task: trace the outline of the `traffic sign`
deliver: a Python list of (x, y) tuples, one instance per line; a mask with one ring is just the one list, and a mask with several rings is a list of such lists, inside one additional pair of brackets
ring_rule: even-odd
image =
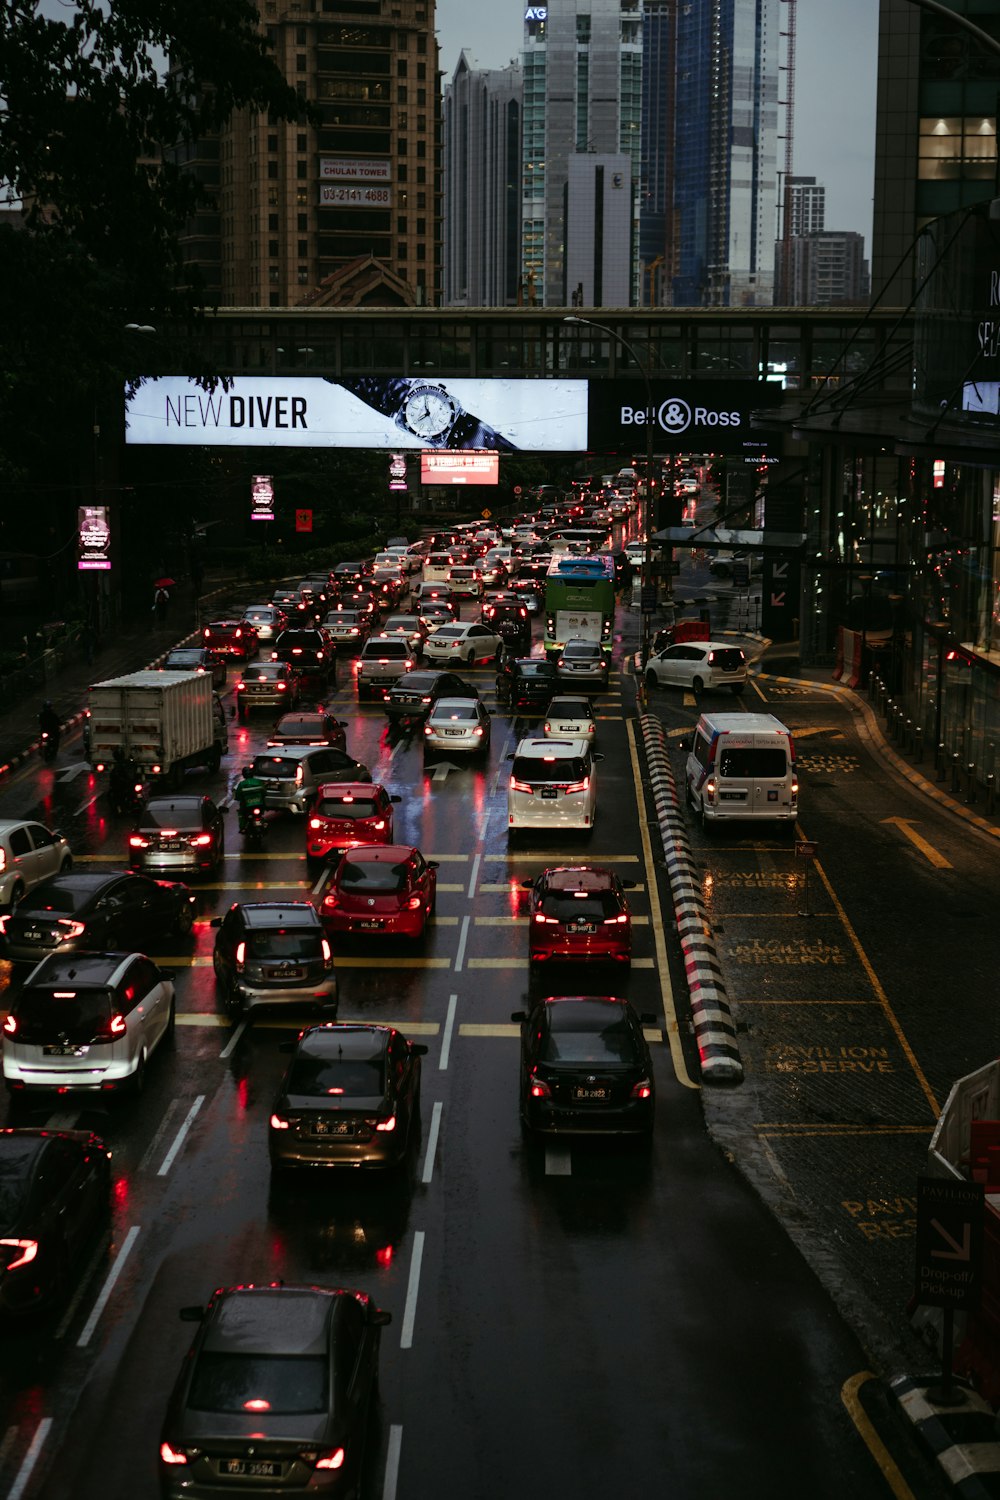
[(297, 509), (295, 513), (295, 528), (297, 532), (304, 533), (311, 533), (313, 529), (313, 513), (312, 509)]
[(515, 485), (513, 488), (513, 494), (516, 496), (520, 496), (522, 493), (522, 487), (519, 485)]
[(488, 508), (484, 508), (481, 513), (483, 519), (488, 520), (492, 517), (492, 511)]
[(795, 840), (795, 855), (799, 858), (811, 860), (815, 859), (818, 851), (818, 841)]
[(645, 585), (641, 588), (640, 597), (640, 608), (642, 613), (650, 613), (654, 612), (657, 606), (658, 598), (658, 591), (656, 585)]
[(951, 1309), (968, 1309), (978, 1305), (982, 1270), (982, 1250), (984, 1203), (984, 1185), (963, 1180), (923, 1176), (917, 1182), (916, 1263), (916, 1303)]
[(731, 571), (732, 581), (735, 587), (748, 587), (750, 579), (750, 574), (749, 565), (745, 562), (733, 561)]

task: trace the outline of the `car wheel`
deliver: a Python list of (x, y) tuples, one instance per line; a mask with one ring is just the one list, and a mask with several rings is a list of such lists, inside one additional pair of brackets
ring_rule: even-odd
[(194, 919), (192, 903), (188, 898), (183, 898), (178, 910), (174, 926), (174, 931), (178, 936), (185, 937), (191, 933)]
[(64, 874), (69, 873), (73, 867), (73, 859), (71, 855), (67, 855), (60, 866), (59, 874)]
[(469, 666), (473, 666), (475, 663), (475, 650), (473, 649), (468, 652), (466, 657), (466, 661)]
[(221, 764), (221, 752), (217, 746), (211, 753), (207, 765), (210, 774), (215, 774), (220, 770)]
[(237, 707), (237, 714), (238, 722), (242, 723), (246, 723), (247, 714), (245, 709), (241, 707)]
[(658, 679), (654, 671), (647, 670), (645, 674), (645, 684), (648, 690), (658, 687)]
[(699, 676), (695, 676), (692, 678), (691, 687), (693, 692), (699, 694), (703, 692), (704, 688), (704, 684), (703, 679)]
[(130, 1085), (130, 1089), (133, 1095), (139, 1096), (143, 1093), (145, 1086), (145, 1082), (146, 1060), (145, 1053), (141, 1051), (135, 1071), (132, 1076)]
[(164, 1041), (166, 1046), (172, 1046), (176, 1040), (176, 1004), (173, 999), (170, 1004), (170, 1008), (167, 1025), (164, 1034)]

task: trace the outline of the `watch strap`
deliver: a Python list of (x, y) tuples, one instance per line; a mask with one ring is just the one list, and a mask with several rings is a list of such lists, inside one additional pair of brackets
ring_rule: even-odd
[(447, 447), (455, 449), (477, 449), (512, 452), (517, 451), (515, 446), (474, 415), (462, 412), (456, 420), (449, 432), (447, 440)]
[(412, 379), (395, 377), (360, 377), (355, 379), (342, 380), (338, 383), (385, 416), (390, 417), (397, 415), (414, 383)]

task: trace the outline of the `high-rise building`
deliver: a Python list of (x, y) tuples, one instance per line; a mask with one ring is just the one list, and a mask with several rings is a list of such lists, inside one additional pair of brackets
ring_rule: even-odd
[[(872, 265), (872, 294), (893, 305), (908, 305), (915, 286), (914, 242), (919, 230), (931, 220), (995, 195), (997, 96), (1000, 89), (1000, 57), (973, 34), (938, 12), (918, 8), (907, 0), (880, 0)], [(974, 0), (949, 0), (949, 7), (978, 27), (996, 35), (997, 14)]]
[[(566, 305), (570, 299), (567, 270), (569, 166), (571, 156), (625, 157), (629, 164), (628, 199), (634, 205), (639, 173), (642, 61), (642, 21), (639, 0), (549, 0), (547, 5), (526, 7), (523, 57), (524, 85), (522, 201), (521, 297), (550, 305)], [(631, 302), (638, 287), (632, 234), (628, 254)], [(604, 268), (610, 271), (611, 248), (607, 245), (602, 253)], [(593, 215), (593, 233), (601, 228), (600, 215)], [(576, 223), (576, 235), (588, 232), (582, 220)], [(578, 241), (573, 254), (588, 254)]]
[(501, 70), (474, 70), (463, 50), (443, 98), (444, 304), (477, 307), (514, 305), (517, 300), (520, 268), (521, 148), (522, 70), (516, 62)]
[(778, 282), (783, 285), (782, 260), (787, 245), (789, 268), (787, 284), (788, 305), (797, 307), (827, 305), (863, 306), (867, 303), (869, 292), (868, 264), (864, 255), (864, 236), (854, 231), (824, 230), (790, 237), (788, 241), (778, 243)]
[(675, 115), (672, 208), (677, 248), (672, 299), (675, 305), (714, 306), (758, 306), (772, 303), (776, 206), (779, 39), (779, 0), (716, 0), (716, 4), (680, 5), (677, 14)]
[(569, 156), (566, 201), (566, 274), (569, 304), (582, 307), (626, 307), (632, 304), (634, 223), (631, 162), (625, 154), (609, 155), (594, 153), (574, 153)]
[(241, 113), (215, 140), (201, 143), (192, 160), (214, 195), (184, 239), (187, 257), (201, 266), (207, 284), (218, 286), (219, 300), (226, 305), (287, 306), (315, 297), (317, 287), (343, 276), (357, 263), (368, 261), (383, 271), (395, 297), (419, 303), (440, 302), (440, 104), (434, 0), (322, 0), (321, 14), (293, 0), (261, 0), (261, 19), (285, 78), (318, 105), (323, 121), (318, 127)]
[(670, 302), (676, 263), (675, 221), (672, 209), (676, 114), (674, 109), (677, 0), (645, 0), (643, 12), (643, 53), (639, 204), (639, 257), (642, 306), (657, 306)]
[(825, 227), (825, 187), (817, 182), (816, 177), (790, 176), (783, 186), (789, 217), (789, 234), (794, 237), (821, 232)]

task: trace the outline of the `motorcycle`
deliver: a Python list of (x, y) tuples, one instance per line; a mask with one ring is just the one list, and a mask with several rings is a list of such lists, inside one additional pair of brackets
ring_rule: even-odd
[(42, 759), (47, 763), (52, 762), (58, 753), (60, 742), (60, 732), (56, 731), (42, 731), (40, 745)]
[(117, 766), (112, 768), (109, 787), (109, 796), (113, 812), (117, 815), (136, 814), (144, 808), (146, 797), (146, 788), (135, 767)]
[(250, 806), (245, 809), (242, 819), (242, 831), (245, 845), (249, 849), (258, 849), (263, 846), (267, 827), (265, 811), (262, 806)]

